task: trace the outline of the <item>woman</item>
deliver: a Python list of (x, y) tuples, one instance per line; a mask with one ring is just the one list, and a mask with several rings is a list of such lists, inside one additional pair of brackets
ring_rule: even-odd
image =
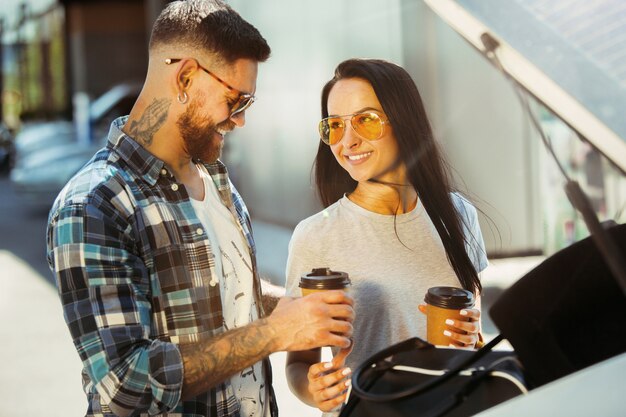
[[(351, 59), (341, 63), (322, 91), (322, 120), (319, 125), (321, 140), (315, 162), (316, 187), (325, 209), (300, 223), (293, 234), (287, 268), (287, 293), (299, 296), (299, 277), (320, 266), (350, 273), (356, 312), (352, 352), (339, 352), (331, 363), (320, 363), (320, 351), (290, 352), (287, 359), (287, 376), (291, 389), (302, 401), (323, 411), (333, 410), (345, 400), (351, 366), (357, 365), (371, 355), (390, 345), (414, 336), (426, 339), (425, 318), (418, 310), (424, 312), (423, 299), (428, 288), (434, 286), (461, 286), (478, 296), (481, 289), (478, 273), (488, 265), (474, 207), (452, 190), (445, 164), (432, 133), (417, 87), (404, 69), (387, 61)], [(469, 322), (455, 322), (447, 329), (453, 347), (474, 348), (479, 341), (480, 311), (478, 307), (464, 311)]]

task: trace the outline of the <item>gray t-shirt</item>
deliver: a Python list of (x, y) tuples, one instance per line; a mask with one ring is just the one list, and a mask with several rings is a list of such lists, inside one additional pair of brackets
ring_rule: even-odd
[[(415, 336), (426, 339), (426, 325), (425, 316), (417, 310), (428, 288), (435, 286), (462, 286), (447, 259), (443, 245), (435, 228), (419, 199), (415, 210), (395, 216), (373, 213), (357, 205), (344, 196), (337, 202), (320, 212), (300, 222), (294, 231), (289, 247), (289, 256), (287, 264), (287, 295), (300, 296), (299, 277), (315, 268), (324, 267), (348, 273), (352, 282), (351, 293), (355, 300), (354, 348), (347, 360), (347, 365), (353, 368), (373, 354), (393, 344)], [(475, 209), (468, 201), (456, 194), (452, 194), (453, 201), (463, 220), (467, 244), (466, 249), (477, 271), (482, 271), (488, 264)]]

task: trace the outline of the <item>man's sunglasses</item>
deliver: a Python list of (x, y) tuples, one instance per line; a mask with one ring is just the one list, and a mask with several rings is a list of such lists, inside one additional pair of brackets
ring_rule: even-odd
[(379, 139), (383, 136), (385, 124), (389, 123), (389, 120), (384, 120), (377, 113), (371, 112), (365, 112), (347, 115), (327, 117), (321, 120), (318, 127), (322, 142), (328, 145), (333, 145), (341, 141), (344, 135), (346, 128), (345, 120), (349, 118), (351, 127), (358, 135), (367, 140), (371, 141)]
[[(223, 85), (231, 91), (238, 95), (236, 102), (230, 106), (230, 118), (244, 111), (249, 108), (256, 99), (256, 97), (252, 94), (244, 93), (237, 89), (233, 87), (216, 75), (207, 69), (202, 66), (198, 61), (194, 59), (199, 67), (205, 72)], [(165, 60), (165, 64), (168, 65), (176, 63), (181, 61), (183, 59), (175, 59), (169, 58)]]

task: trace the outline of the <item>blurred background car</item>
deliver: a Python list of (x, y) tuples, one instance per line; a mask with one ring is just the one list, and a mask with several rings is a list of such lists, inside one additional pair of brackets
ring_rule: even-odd
[(0, 175), (8, 172), (10, 168), (10, 163), (14, 153), (14, 143), (13, 136), (9, 130), (4, 124), (0, 124)]
[(86, 144), (78, 140), (77, 126), (69, 121), (58, 121), (38, 124), (27, 127), (16, 136), (14, 165), (10, 175), (12, 185), (18, 195), (33, 205), (42, 206), (50, 206), (58, 193), (69, 179), (86, 163), (97, 150), (104, 146), (111, 121), (118, 117), (129, 113), (141, 90), (141, 85), (137, 83), (126, 83), (117, 85), (91, 103), (89, 107), (90, 139)]
[[(118, 117), (129, 113), (140, 92), (142, 85), (136, 82), (129, 82), (116, 85), (89, 104), (89, 127), (90, 135), (89, 142), (97, 141), (103, 135), (107, 134), (111, 121)], [(65, 120), (48, 122), (36, 122), (25, 125), (15, 138), (15, 165), (19, 165), (19, 160), (34, 152), (57, 145), (77, 142), (77, 127), (75, 122)]]
[(68, 181), (106, 142), (106, 135), (103, 135), (99, 140), (86, 146), (81, 146), (74, 143), (64, 143), (31, 152), (20, 160), (19, 164), (11, 170), (10, 177), (13, 188), (20, 197), (28, 202), (31, 206), (44, 207), (50, 207), (59, 192)]

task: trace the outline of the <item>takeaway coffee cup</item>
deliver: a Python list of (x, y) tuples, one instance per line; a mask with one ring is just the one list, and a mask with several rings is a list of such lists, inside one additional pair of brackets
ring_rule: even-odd
[(448, 346), (450, 343), (450, 338), (442, 333), (449, 327), (445, 324), (445, 319), (451, 319), (463, 321), (467, 321), (468, 318), (460, 315), (460, 310), (473, 307), (475, 301), (473, 293), (464, 289), (453, 287), (446, 287), (442, 286), (429, 288), (425, 296), (427, 323), (427, 341), (434, 345), (441, 345)]
[(351, 283), (347, 273), (339, 271), (333, 271), (326, 267), (322, 268), (314, 268), (311, 273), (301, 276), (299, 286), (302, 292), (302, 296), (305, 296), (315, 292), (340, 289), (341, 290), (347, 290)]

